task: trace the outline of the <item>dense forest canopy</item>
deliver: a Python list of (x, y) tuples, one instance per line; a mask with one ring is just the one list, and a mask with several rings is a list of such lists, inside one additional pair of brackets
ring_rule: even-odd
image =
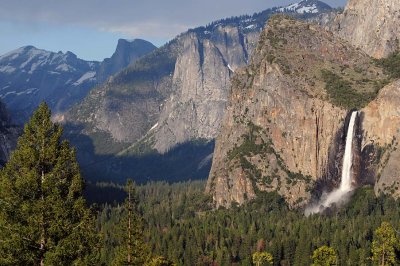
[[(311, 265), (314, 251), (323, 246), (331, 247), (338, 256), (338, 265), (375, 265), (372, 252), (375, 230), (381, 226), (382, 222), (386, 222), (398, 231), (400, 222), (400, 202), (386, 196), (376, 197), (371, 187), (360, 188), (354, 194), (349, 204), (341, 209), (330, 209), (324, 214), (317, 214), (306, 217), (302, 210), (290, 210), (283, 199), (275, 193), (260, 194), (257, 199), (240, 207), (236, 206), (230, 209), (213, 210), (210, 198), (203, 193), (206, 182), (198, 181), (181, 183), (170, 184), (163, 182), (151, 183), (137, 187), (140, 210), (145, 222), (145, 233), (148, 244), (153, 254), (167, 257), (179, 265), (253, 265), (252, 256), (255, 252), (266, 251), (273, 255), (273, 265)], [(121, 206), (106, 204), (97, 218), (102, 234), (108, 237), (102, 256), (104, 262), (113, 257), (112, 236), (113, 228), (121, 212)], [(103, 194), (107, 190), (105, 184), (102, 184)], [(396, 232), (396, 242), (400, 236)], [(396, 248), (397, 262), (399, 253)], [(115, 186), (110, 187), (115, 191)]]

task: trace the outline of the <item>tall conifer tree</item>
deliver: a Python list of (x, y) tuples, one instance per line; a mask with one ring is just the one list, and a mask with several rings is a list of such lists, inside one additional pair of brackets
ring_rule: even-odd
[(75, 150), (71, 148), (67, 141), (61, 141), (62, 127), (51, 122), (51, 112), (46, 104), (42, 103), (25, 126), (23, 134), (18, 140), (18, 144), (9, 161), (0, 173), (0, 265), (88, 265), (95, 264), (97, 255), (94, 249), (98, 241), (91, 213), (86, 207), (82, 196), (83, 182), (76, 159)]
[(138, 205), (138, 200), (136, 196), (135, 187), (132, 181), (128, 179), (126, 187), (127, 198), (124, 204), (124, 213), (119, 225), (117, 236), (119, 237), (119, 245), (117, 249), (115, 258), (112, 264), (115, 266), (124, 265), (144, 265), (149, 259), (149, 253), (146, 244), (144, 243), (143, 226), (142, 218), (139, 214)]

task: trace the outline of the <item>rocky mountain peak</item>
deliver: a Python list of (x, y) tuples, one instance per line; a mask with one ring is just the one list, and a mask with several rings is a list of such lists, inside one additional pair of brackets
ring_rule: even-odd
[(116, 49), (111, 58), (106, 58), (102, 63), (99, 69), (97, 76), (98, 82), (101, 83), (105, 81), (108, 77), (116, 73), (120, 70), (126, 67), (130, 64), (135, 62), (140, 57), (151, 52), (158, 47), (147, 41), (139, 39), (129, 40), (123, 39), (119, 39), (117, 45)]
[(89, 88), (95, 84), (95, 76), (99, 63), (95, 62), (89, 62), (79, 59), (74, 53), (70, 52), (63, 53), (61, 52), (56, 53), (36, 48), (32, 46), (25, 46), (8, 53), (0, 57), (0, 96), (10, 110), (16, 123), (24, 123), (38, 104), (45, 99), (55, 112), (64, 110), (77, 98), (83, 97)]
[(332, 10), (332, 7), (323, 2), (315, 0), (302, 0), (304, 1), (297, 2), (284, 7), (278, 9), (278, 12), (296, 13), (301, 14), (313, 14), (326, 12)]
[(87, 61), (80, 59), (73, 53), (68, 50), (65, 54), (61, 51), (56, 53), (40, 49), (33, 46), (25, 46), (10, 52), (0, 57), (0, 96), (4, 101), (11, 112), (16, 123), (24, 123), (41, 101), (46, 101), (56, 115), (62, 117), (62, 113), (72, 105), (83, 98), (91, 88), (104, 81), (111, 75), (124, 68), (141, 56), (154, 50), (156, 47), (147, 41), (136, 39), (131, 41), (120, 39), (115, 52), (110, 59), (105, 59), (102, 63), (93, 61)]

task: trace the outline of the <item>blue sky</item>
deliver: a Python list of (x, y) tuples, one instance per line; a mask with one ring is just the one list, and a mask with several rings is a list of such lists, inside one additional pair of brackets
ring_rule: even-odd
[[(81, 58), (88, 60), (101, 60), (112, 55), (119, 38), (133, 39), (140, 38), (148, 40), (159, 46), (189, 28), (204, 25), (214, 20), (235, 15), (251, 14), (275, 6), (284, 6), (297, 0), (269, 0), (265, 1), (257, 0), (157, 0), (68, 0), (0, 0), (0, 35), (2, 39), (0, 43), (0, 55), (24, 45), (33, 45), (39, 48), (54, 51), (72, 51)], [(329, 0), (323, 1), (334, 7), (345, 5), (346, 0)]]

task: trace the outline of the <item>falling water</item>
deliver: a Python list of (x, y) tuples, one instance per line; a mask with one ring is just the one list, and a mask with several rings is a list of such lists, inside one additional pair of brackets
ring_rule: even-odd
[(353, 141), (355, 122), (358, 112), (352, 112), (348, 128), (348, 131), (346, 136), (345, 151), (343, 158), (343, 163), (341, 181), (339, 188), (335, 190), (330, 193), (325, 197), (315, 206), (306, 209), (306, 214), (315, 213), (320, 211), (330, 206), (334, 203), (341, 203), (347, 200), (347, 194), (352, 191), (352, 167), (353, 157), (352, 153), (353, 147)]

